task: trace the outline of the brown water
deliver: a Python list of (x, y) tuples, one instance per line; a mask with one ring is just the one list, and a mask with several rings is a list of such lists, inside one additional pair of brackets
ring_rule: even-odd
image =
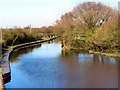
[(108, 57), (104, 56), (95, 55), (91, 54), (87, 54), (71, 52), (66, 53), (62, 52), (61, 44), (59, 43), (42, 43), (44, 44), (38, 46), (19, 50), (14, 53), (11, 58), (11, 64), (10, 62), (11, 68), (11, 81), (5, 85), (7, 89), (8, 88), (117, 88), (118, 86), (118, 59)]

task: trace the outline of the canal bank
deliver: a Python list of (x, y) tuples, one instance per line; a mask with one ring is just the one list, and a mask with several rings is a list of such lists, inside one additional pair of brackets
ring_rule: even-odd
[(2, 72), (2, 68), (0, 68), (0, 90), (4, 88), (5, 88), (4, 82), (3, 81)]
[(7, 53), (3, 58), (1, 64), (2, 69), (1, 67), (0, 70), (0, 89), (3, 88), (5, 88), (4, 85), (5, 87), (4, 82), (6, 83), (10, 81), (12, 79), (10, 78), (8, 81), (8, 77), (11, 77), (10, 63), (9, 62), (10, 57), (14, 51), (15, 50), (21, 48), (28, 47), (32, 45), (34, 45), (45, 42), (53, 40), (57, 38), (58, 37), (52, 37), (54, 38), (43, 39), (45, 40), (40, 40), (32, 42), (21, 44), (13, 46), (10, 48), (9, 49), (7, 52)]
[(71, 48), (66, 47), (68, 48), (63, 47), (63, 51), (72, 51), (83, 52), (91, 54), (95, 54), (105, 56), (116, 58), (120, 58), (120, 53), (118, 52), (112, 53), (104, 52), (96, 51), (98, 52), (94, 51), (85, 49)]
[(97, 52), (89, 51), (90, 54), (96, 54), (106, 56), (117, 58), (120, 58), (120, 53), (109, 53)]

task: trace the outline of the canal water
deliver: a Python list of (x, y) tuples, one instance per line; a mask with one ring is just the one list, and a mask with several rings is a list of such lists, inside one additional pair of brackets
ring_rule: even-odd
[(56, 43), (52, 42), (54, 43), (44, 43), (38, 46), (28, 48), (20, 49), (14, 52), (14, 53), (11, 57), (10, 61), (11, 71), (11, 81), (5, 84), (6, 88), (117, 88), (118, 86), (118, 60), (115, 58), (111, 58), (106, 56), (102, 56), (90, 54), (81, 53), (71, 52), (66, 53), (62, 52), (61, 44), (60, 43)]

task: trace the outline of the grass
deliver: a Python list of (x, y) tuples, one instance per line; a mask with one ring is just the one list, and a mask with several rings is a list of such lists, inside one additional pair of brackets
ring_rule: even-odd
[(85, 52), (89, 52), (91, 54), (95, 54), (107, 56), (116, 58), (120, 58), (120, 53), (107, 53), (99, 52), (95, 52), (90, 50), (90, 51), (86, 49), (81, 48), (77, 49), (79, 48), (67, 48), (63, 47), (64, 52), (65, 51), (69, 50), (81, 52), (81, 51)]
[(106, 56), (119, 58), (120, 57), (120, 53), (108, 53), (96, 52), (92, 52), (93, 54), (97, 54)]
[[(52, 39), (54, 38), (46, 38), (46, 39), (39, 40), (26, 43), (16, 45), (11, 47), (12, 46), (7, 46), (7, 48), (3, 48), (3, 50), (6, 50), (15, 48), (20, 46), (32, 44), (41, 42)], [(57, 37), (53, 37), (55, 38)], [(9, 47), (10, 47), (10, 48), (9, 49)]]

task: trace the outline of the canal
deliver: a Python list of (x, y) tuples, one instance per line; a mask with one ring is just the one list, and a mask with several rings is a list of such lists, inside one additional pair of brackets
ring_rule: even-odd
[(25, 48), (17, 50), (14, 53), (11, 57), (10, 61), (11, 73), (11, 81), (5, 84), (6, 88), (117, 88), (118, 86), (118, 62), (117, 58), (111, 58), (106, 56), (102, 56), (98, 55), (81, 53), (71, 52), (66, 53), (62, 52), (61, 44), (59, 43), (53, 42), (51, 43), (44, 43), (40, 45), (28, 48)]

